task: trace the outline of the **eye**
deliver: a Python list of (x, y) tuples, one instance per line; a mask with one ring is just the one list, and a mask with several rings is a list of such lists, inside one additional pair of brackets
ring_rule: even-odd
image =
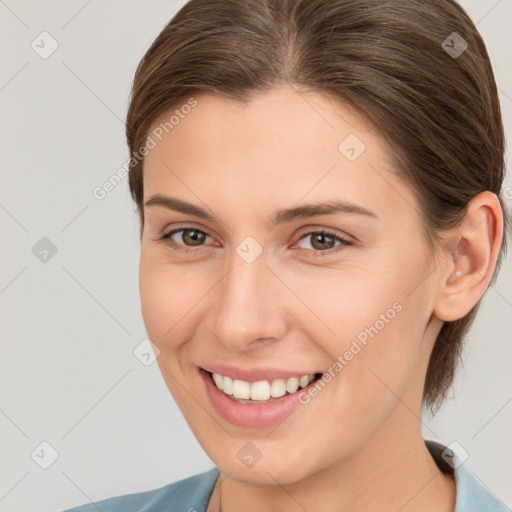
[(202, 231), (192, 227), (184, 227), (182, 228), (173, 230), (163, 235), (159, 240), (164, 242), (175, 250), (189, 252), (195, 247), (203, 246), (206, 239), (211, 237)]
[[(353, 242), (347, 239), (328, 231), (320, 230), (322, 231), (314, 231), (306, 233), (300, 237), (299, 242), (309, 239), (310, 248), (306, 247), (307, 252), (314, 256), (331, 254), (340, 250), (345, 246), (353, 245)], [(336, 246), (336, 241), (339, 244)]]
[[(334, 233), (323, 230), (305, 233), (300, 238), (298, 244), (303, 241), (309, 239), (310, 248), (306, 247), (302, 247), (310, 256), (328, 255), (339, 251), (345, 246), (353, 245), (353, 242)], [(159, 240), (165, 243), (174, 250), (185, 252), (195, 252), (195, 248), (199, 248), (205, 245), (207, 239), (214, 240), (204, 232), (194, 227), (189, 226), (173, 230), (163, 235)]]

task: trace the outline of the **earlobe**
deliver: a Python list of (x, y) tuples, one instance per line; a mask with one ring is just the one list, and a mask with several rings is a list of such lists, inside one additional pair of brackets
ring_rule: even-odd
[(446, 238), (451, 243), (445, 243), (446, 250), (439, 263), (440, 267), (438, 290), (434, 310), (434, 315), (444, 321), (455, 321), (465, 316), (482, 297), (488, 286), (493, 274), (501, 245), (503, 233), (503, 214), (498, 197), (490, 191), (485, 191), (477, 195), (469, 202), (466, 215), (459, 227), (445, 234)]

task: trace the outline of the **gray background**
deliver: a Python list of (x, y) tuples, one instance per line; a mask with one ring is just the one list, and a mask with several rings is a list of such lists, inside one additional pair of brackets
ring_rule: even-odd
[[(0, 511), (53, 511), (100, 498), (155, 488), (214, 466), (195, 440), (165, 386), (156, 364), (144, 366), (132, 352), (146, 336), (138, 296), (138, 224), (125, 179), (101, 201), (91, 194), (125, 163), (127, 155), (123, 125), (131, 82), (137, 64), (151, 42), (184, 1), (70, 0), (52, 1), (0, 0), (0, 146), (2, 185), (0, 191), (1, 253), (0, 298), (1, 303), (0, 406)], [(510, 506), (512, 502), (512, 377), (510, 372), (512, 319), (511, 258), (507, 260), (495, 287), (490, 288), (466, 346), (464, 370), (459, 373), (452, 398), (433, 420), (425, 415), (423, 436), (448, 444), (455, 441), (470, 455), (465, 464), (485, 485)], [(512, 128), (512, 76), (510, 65), (512, 0), (465, 0), (461, 4), (468, 9), (487, 43), (496, 74), (509, 141)], [(42, 31), (48, 31), (60, 46), (48, 59), (41, 58), (30, 45)], [(58, 248), (44, 263), (31, 250), (45, 236)], [(51, 450), (39, 443), (50, 442), (59, 456), (46, 470), (38, 465), (51, 462)], [(512, 198), (509, 175), (507, 194), (509, 208)]]

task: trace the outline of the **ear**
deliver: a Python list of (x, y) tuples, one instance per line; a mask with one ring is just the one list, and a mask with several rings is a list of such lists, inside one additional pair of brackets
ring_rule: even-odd
[(493, 274), (501, 245), (503, 233), (503, 212), (498, 197), (490, 191), (485, 191), (472, 198), (468, 205), (467, 212), (460, 226), (454, 229), (443, 233), (443, 245), (441, 257), (439, 261), (440, 270), (437, 293), (433, 312), (436, 317), (443, 321), (454, 321), (465, 316), (479, 300), (483, 295), (488, 286)]

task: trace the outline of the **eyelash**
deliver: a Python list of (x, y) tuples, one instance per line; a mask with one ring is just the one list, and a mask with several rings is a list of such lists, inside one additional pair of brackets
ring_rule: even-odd
[[(317, 231), (311, 231), (303, 234), (299, 239), (299, 241), (309, 236), (317, 234), (325, 235), (335, 240), (340, 242), (340, 245), (326, 250), (303, 249), (307, 254), (315, 257), (332, 255), (345, 247), (353, 245), (353, 242), (331, 232), (324, 230), (319, 230)], [(189, 226), (170, 231), (157, 240), (160, 242), (164, 242), (174, 250), (184, 253), (198, 252), (194, 249), (177, 243), (171, 239), (172, 235), (186, 230), (194, 231), (209, 236), (208, 234), (194, 227)]]

